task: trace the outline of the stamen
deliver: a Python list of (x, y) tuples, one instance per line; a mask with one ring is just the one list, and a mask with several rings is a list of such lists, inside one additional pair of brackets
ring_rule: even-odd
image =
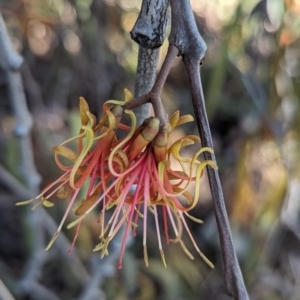
[(78, 223), (74, 237), (70, 248), (68, 252), (68, 254), (71, 254), (74, 248), (76, 240), (77, 240), (79, 233), (82, 222)]
[(167, 245), (169, 243), (169, 239), (168, 226), (166, 210), (166, 206), (164, 206), (162, 207), (163, 215), (164, 228), (166, 240)]
[(65, 181), (54, 190), (52, 192), (46, 196), (45, 195), (45, 199), (48, 199), (55, 193), (63, 186), (69, 181), (69, 179)]
[[(108, 187), (105, 193), (103, 193), (93, 205), (81, 216), (76, 220), (68, 224), (67, 228), (69, 229), (73, 227), (77, 224), (82, 220), (84, 219), (86, 215), (92, 211), (99, 203), (99, 202), (103, 200), (103, 199), (110, 191), (115, 186), (116, 182), (115, 180), (114, 183), (110, 184), (112, 185)], [(108, 206), (109, 202), (105, 204), (105, 209)]]
[(122, 242), (121, 250), (120, 252), (118, 268), (121, 269), (122, 267), (122, 261), (125, 249), (127, 237), (128, 237), (129, 230), (130, 226), (134, 211), (135, 211), (135, 206), (138, 200), (138, 194), (141, 187), (142, 180), (144, 176), (145, 170), (145, 168), (142, 172), (141, 177), (141, 179), (137, 185), (135, 195), (133, 201), (132, 205), (131, 203), (131, 208), (127, 210), (130, 210), (130, 214), (128, 219), (125, 231)]
[(138, 174), (139, 170), (137, 169), (132, 175), (132, 176), (127, 185), (125, 189), (124, 189), (116, 202), (117, 204), (116, 212), (116, 216), (112, 225), (111, 229), (109, 233), (109, 236), (111, 236), (111, 234), (114, 229), (114, 227), (118, 218), (120, 212), (124, 202), (125, 202), (126, 195), (127, 195)]
[(148, 172), (145, 173), (144, 190), (144, 210), (143, 229), (143, 242), (144, 256), (144, 260), (147, 267), (149, 266), (148, 260), (147, 247), (146, 242), (147, 244), (147, 217), (149, 201), (149, 189), (150, 177)]
[(204, 261), (212, 268), (214, 268), (214, 266), (205, 255), (201, 252), (196, 243), (190, 231), (184, 218), (183, 213), (179, 211), (178, 214), (179, 212), (180, 217), (185, 228), (196, 250)]
[(166, 266), (167, 268), (164, 254), (162, 247), (161, 239), (160, 234), (160, 232), (158, 220), (157, 208), (155, 204), (154, 207), (154, 213), (156, 228), (158, 241), (159, 249), (163, 263), (166, 269)]
[(177, 238), (179, 236), (177, 228), (175, 224), (175, 222), (171, 211), (169, 207), (170, 206), (167, 206), (167, 210), (169, 217), (170, 220), (175, 234)]
[(51, 246), (57, 237), (69, 213), (76, 198), (79, 192), (79, 189), (76, 189), (68, 205), (65, 213), (57, 230), (55, 234), (51, 240), (46, 248), (47, 251)]
[(148, 256), (146, 243), (145, 245), (144, 243), (143, 248), (143, 254), (146, 267), (150, 266), (149, 265)]
[(184, 213), (188, 218), (197, 223), (202, 224), (203, 224), (203, 221), (202, 220), (192, 216), (185, 211), (184, 212)]
[[(34, 198), (30, 199), (25, 201), (19, 202), (16, 203), (16, 206), (26, 205), (31, 203), (37, 200), (41, 197), (50, 189), (61, 181), (69, 172), (66, 172), (57, 179), (57, 180), (50, 184), (42, 190), (40, 194)], [(54, 192), (58, 191), (57, 190), (56, 188)]]

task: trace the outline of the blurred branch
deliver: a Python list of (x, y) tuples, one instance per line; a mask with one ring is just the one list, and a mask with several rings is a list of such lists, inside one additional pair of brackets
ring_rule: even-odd
[(8, 35), (7, 31), (1, 12), (0, 13), (0, 54), (1, 52), (0, 59), (0, 67), (4, 69), (5, 70), (18, 70), (23, 62), (23, 60), (22, 56), (17, 53), (12, 45)]
[(231, 61), (231, 65), (241, 81), (245, 88), (251, 100), (257, 109), (263, 120), (268, 127), (277, 141), (278, 142), (280, 141), (283, 135), (282, 128), (277, 122), (277, 125), (271, 117), (266, 113), (268, 99), (263, 89), (258, 81), (255, 77), (252, 72), (243, 73), (239, 69), (234, 62)]
[[(27, 107), (21, 76), (19, 70), (21, 64), (16, 65), (15, 60), (20, 62), (23, 59), (17, 59), (13, 60), (13, 58), (19, 58), (10, 41), (8, 35), (6, 28), (1, 16), (0, 17), (0, 44), (3, 50), (2, 65), (6, 72), (6, 76), (10, 100), (16, 119), (15, 135), (18, 137), (20, 158), (19, 167), (20, 173), (26, 185), (33, 194), (37, 194), (40, 181), (40, 177), (36, 170), (33, 158), (32, 144), (30, 138), (30, 133), (33, 123), (32, 119)], [(44, 249), (44, 232), (42, 226), (43, 218), (36, 212), (27, 216), (27, 220), (30, 225), (32, 234), (34, 238), (31, 251), (31, 257), (27, 264), (24, 275), (20, 282), (20, 287), (22, 292), (31, 294), (41, 299), (58, 299), (54, 294), (42, 286), (37, 282), (40, 276), (46, 257)], [(12, 68), (12, 62), (14, 63)]]
[(21, 184), (18, 180), (1, 165), (0, 166), (0, 183), (1, 183), (13, 193), (17, 198), (21, 200), (25, 200), (31, 198), (32, 196), (32, 192)]
[(21, 68), (22, 77), (25, 90), (28, 97), (28, 100), (29, 104), (32, 108), (33, 113), (36, 112), (40, 112), (44, 107), (44, 102), (43, 104), (42, 92), (41, 88), (32, 74), (30, 67), (26, 61), (25, 61)]
[(82, 294), (79, 298), (79, 300), (105, 300), (106, 298), (104, 294), (98, 287), (102, 285), (106, 277), (112, 277), (115, 273), (115, 268), (116, 262), (118, 258), (124, 232), (124, 226), (116, 237), (111, 242), (109, 251), (109, 255), (104, 257), (101, 260), (98, 254), (94, 256), (93, 264), (93, 268), (92, 277), (86, 285), (84, 290)]
[(0, 299), (11, 300), (15, 300), (15, 299), (11, 294), (9, 290), (7, 288), (2, 281), (1, 279), (0, 281)]
[(25, 292), (26, 291), (31, 297), (31, 299), (38, 300), (42, 299), (45, 300), (60, 300), (51, 290), (45, 287), (39, 283), (35, 281), (25, 280), (27, 281), (22, 281), (22, 286)]
[(10, 40), (1, 13), (0, 16), (0, 54), (1, 52), (0, 66), (4, 69), (6, 76), (6, 83), (8, 87), (10, 100), (16, 119), (15, 135), (19, 138), (19, 144), (21, 157), (20, 166), (20, 172), (27, 186), (33, 193), (37, 192), (40, 181), (40, 177), (36, 170), (33, 159), (30, 137), (29, 136), (33, 123), (32, 119), (27, 107), (21, 76), (19, 70), (23, 61), (22, 57), (16, 52)]
[(299, 179), (291, 179), (288, 186), (288, 191), (285, 199), (285, 203), (283, 209), (282, 207), (280, 218), (282, 223), (286, 226), (292, 231), (299, 241), (300, 241), (300, 223), (299, 219), (300, 205), (299, 197), (300, 187), (300, 183)]
[[(27, 107), (21, 76), (19, 70), (20, 65), (15, 64), (19, 57), (11, 45), (5, 25), (0, 14), (0, 46), (2, 50), (1, 65), (5, 70), (10, 99), (17, 122), (15, 133), (18, 138), (20, 151), (20, 172), (28, 188), (22, 187), (20, 183), (7, 172), (4, 168), (0, 166), (0, 173), (2, 182), (11, 189), (23, 199), (25, 195), (29, 197), (38, 194), (40, 180), (40, 176), (36, 170), (33, 157), (33, 151), (30, 136), (31, 129), (33, 124), (32, 118)], [(41, 276), (43, 267), (48, 257), (45, 251), (45, 246), (44, 239), (46, 230), (55, 231), (57, 226), (47, 213), (42, 208), (27, 215), (27, 221), (30, 226), (30, 231), (33, 238), (31, 252), (31, 256), (25, 268), (23, 277), (20, 281), (20, 287), (21, 293), (30, 294), (33, 299), (44, 299), (55, 300), (59, 299), (54, 293), (39, 283), (38, 282)], [(83, 266), (77, 257), (73, 254), (70, 265), (74, 273), (83, 284), (87, 281), (88, 275)], [(56, 243), (67, 253), (67, 249), (69, 245), (63, 235), (60, 235), (60, 242)]]
[[(61, 232), (57, 239), (55, 244), (52, 246), (57, 248), (69, 263), (70, 269), (72, 270), (73, 274), (82, 285), (85, 285), (91, 278), (90, 274), (89, 274), (74, 250), (71, 254), (68, 254), (68, 250), (71, 248), (71, 244), (64, 234)], [(57, 230), (57, 224), (44, 208), (40, 207), (39, 209), (39, 213), (43, 219), (43, 225), (45, 230), (51, 235)]]

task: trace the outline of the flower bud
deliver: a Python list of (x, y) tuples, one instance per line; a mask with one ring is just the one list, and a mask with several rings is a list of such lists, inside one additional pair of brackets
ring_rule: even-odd
[(134, 140), (130, 146), (128, 150), (128, 157), (129, 161), (135, 159), (142, 151), (156, 136), (159, 130), (159, 123), (160, 125), (159, 119), (155, 118), (150, 118), (146, 120), (142, 126), (144, 126), (144, 129), (137, 136)]
[(168, 138), (168, 134), (170, 130), (170, 126), (168, 125), (169, 124), (162, 126), (159, 131), (153, 142), (154, 152), (155, 158), (157, 162), (159, 162), (166, 159), (167, 152)]

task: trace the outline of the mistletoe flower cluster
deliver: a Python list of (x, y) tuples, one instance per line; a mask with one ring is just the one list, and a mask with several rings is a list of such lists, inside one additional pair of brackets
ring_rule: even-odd
[[(94, 250), (100, 251), (101, 257), (108, 254), (108, 244), (116, 235), (121, 227), (125, 228), (118, 265), (121, 269), (127, 239), (130, 232), (134, 234), (139, 223), (143, 224), (143, 238), (144, 260), (148, 266), (147, 245), (147, 227), (151, 220), (148, 215), (153, 214), (158, 242), (158, 246), (164, 265), (166, 264), (161, 238), (161, 231), (163, 231), (167, 243), (171, 242), (179, 243), (186, 254), (193, 260), (193, 255), (189, 252), (182, 239), (182, 231), (186, 231), (195, 249), (206, 262), (212, 267), (211, 263), (203, 254), (198, 247), (187, 225), (186, 217), (200, 223), (202, 222), (187, 213), (197, 205), (200, 194), (200, 179), (206, 165), (216, 169), (214, 161), (200, 161), (198, 156), (205, 151), (213, 152), (210, 148), (201, 148), (191, 157), (183, 157), (180, 153), (182, 148), (200, 141), (197, 136), (189, 135), (182, 138), (169, 145), (170, 136), (175, 127), (194, 120), (190, 115), (180, 116), (178, 110), (170, 117), (168, 125), (161, 125), (158, 118), (152, 117), (145, 120), (142, 125), (138, 126), (134, 112), (125, 108), (132, 97), (129, 91), (125, 90), (125, 101), (110, 100), (105, 103), (103, 109), (104, 113), (102, 118), (97, 121), (96, 117), (90, 113), (88, 105), (84, 99), (80, 97), (80, 105), (81, 127), (79, 135), (66, 141), (59, 146), (53, 148), (56, 164), (64, 172), (58, 179), (49, 185), (35, 198), (18, 204), (26, 204), (37, 201), (36, 207), (41, 204), (49, 208), (55, 204), (49, 198), (54, 197), (68, 201), (68, 205), (57, 231), (47, 247), (49, 249), (59, 234), (70, 212), (74, 210), (78, 218), (66, 227), (70, 228), (77, 226), (76, 233), (71, 247), (73, 247), (79, 232), (81, 224), (86, 215), (96, 209), (101, 211), (99, 222), (101, 232), (99, 237), (100, 241)], [(85, 183), (89, 185), (84, 199), (79, 199), (79, 193)], [(131, 126), (127, 126), (121, 123), (121, 119), (124, 114), (128, 115), (131, 121)], [(66, 146), (73, 141), (77, 141), (77, 152)], [(126, 137), (119, 139), (117, 135), (117, 129), (126, 132)], [(181, 170), (173, 170), (171, 160), (175, 160)], [(61, 162), (60, 157), (67, 158), (71, 163), (66, 165)], [(192, 185), (194, 189), (193, 193), (189, 192)], [(172, 238), (168, 232), (172, 229)], [(112, 210), (111, 215), (106, 212)]]

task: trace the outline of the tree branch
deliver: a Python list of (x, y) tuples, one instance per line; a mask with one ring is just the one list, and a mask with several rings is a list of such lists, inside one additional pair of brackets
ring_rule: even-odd
[(168, 118), (165, 112), (160, 96), (167, 77), (170, 71), (172, 63), (176, 57), (179, 53), (179, 50), (170, 44), (167, 54), (153, 86), (149, 92), (141, 95), (141, 96), (135, 98), (126, 105), (126, 109), (132, 109), (149, 102), (152, 104), (155, 116), (159, 118), (162, 126), (168, 124)]
[(23, 59), (21, 55), (16, 52), (13, 46), (10, 41), (6, 28), (5, 24), (2, 17), (1, 12), (0, 14), (0, 54), (1, 52), (0, 59), (0, 67), (6, 70), (8, 69), (13, 70), (18, 70), (22, 64), (23, 63)]
[(131, 38), (141, 46), (141, 47), (149, 49), (156, 48), (160, 47), (162, 45), (166, 35), (166, 29), (168, 22), (168, 12), (167, 14), (168, 6), (168, 0), (143, 0), (139, 16), (131, 32)]
[[(206, 111), (200, 75), (200, 65), (206, 50), (206, 46), (197, 28), (189, 0), (171, 0), (172, 24), (169, 42), (180, 50), (187, 72), (191, 89), (192, 99), (196, 119), (203, 147), (209, 147), (213, 149), (212, 139)], [(235, 299), (244, 300), (249, 299), (235, 252), (232, 239), (230, 227), (221, 185), (218, 171), (209, 167), (208, 166), (207, 171), (214, 204), (216, 218), (219, 234), (222, 252), (225, 274), (225, 282), (228, 289)], [(206, 160), (211, 160), (216, 161), (215, 155), (205, 151), (204, 156)]]
[[(155, 1), (151, 0), (143, 0), (139, 16), (131, 32), (131, 38), (139, 44), (138, 62), (135, 83), (135, 97), (137, 97), (148, 93), (152, 88), (155, 81), (159, 52), (159, 48), (162, 44), (166, 35), (166, 28), (169, 20), (168, 7), (168, 0), (159, 0)], [(136, 116), (139, 124), (143, 122), (149, 115), (150, 104), (145, 104), (135, 109)]]
[[(140, 46), (139, 47), (138, 62), (136, 75), (135, 80), (135, 97), (137, 97), (148, 93), (151, 89), (155, 81), (156, 76), (156, 72), (159, 54), (159, 49), (147, 49)], [(150, 104), (147, 103), (141, 106), (140, 106), (135, 109), (135, 113), (137, 118), (138, 124), (141, 124), (149, 115), (150, 108)]]
[[(220, 180), (218, 171), (209, 167), (207, 170), (210, 187), (214, 204), (215, 212), (223, 258), (225, 277), (225, 282), (228, 289), (235, 299), (244, 300), (248, 299), (247, 293), (234, 248), (231, 233), (230, 226), (228, 218)], [(194, 110), (202, 145), (204, 147), (209, 147), (213, 149), (212, 138), (206, 112), (200, 76), (200, 60), (187, 57), (183, 60), (188, 74), (190, 85)], [(215, 155), (208, 152), (203, 154), (206, 160), (211, 160), (216, 161)]]
[(171, 6), (171, 30), (169, 38), (170, 43), (178, 48), (182, 56), (186, 56), (187, 55), (194, 58), (202, 60), (204, 58), (207, 47), (198, 30), (196, 24), (189, 0), (170, 0)]

